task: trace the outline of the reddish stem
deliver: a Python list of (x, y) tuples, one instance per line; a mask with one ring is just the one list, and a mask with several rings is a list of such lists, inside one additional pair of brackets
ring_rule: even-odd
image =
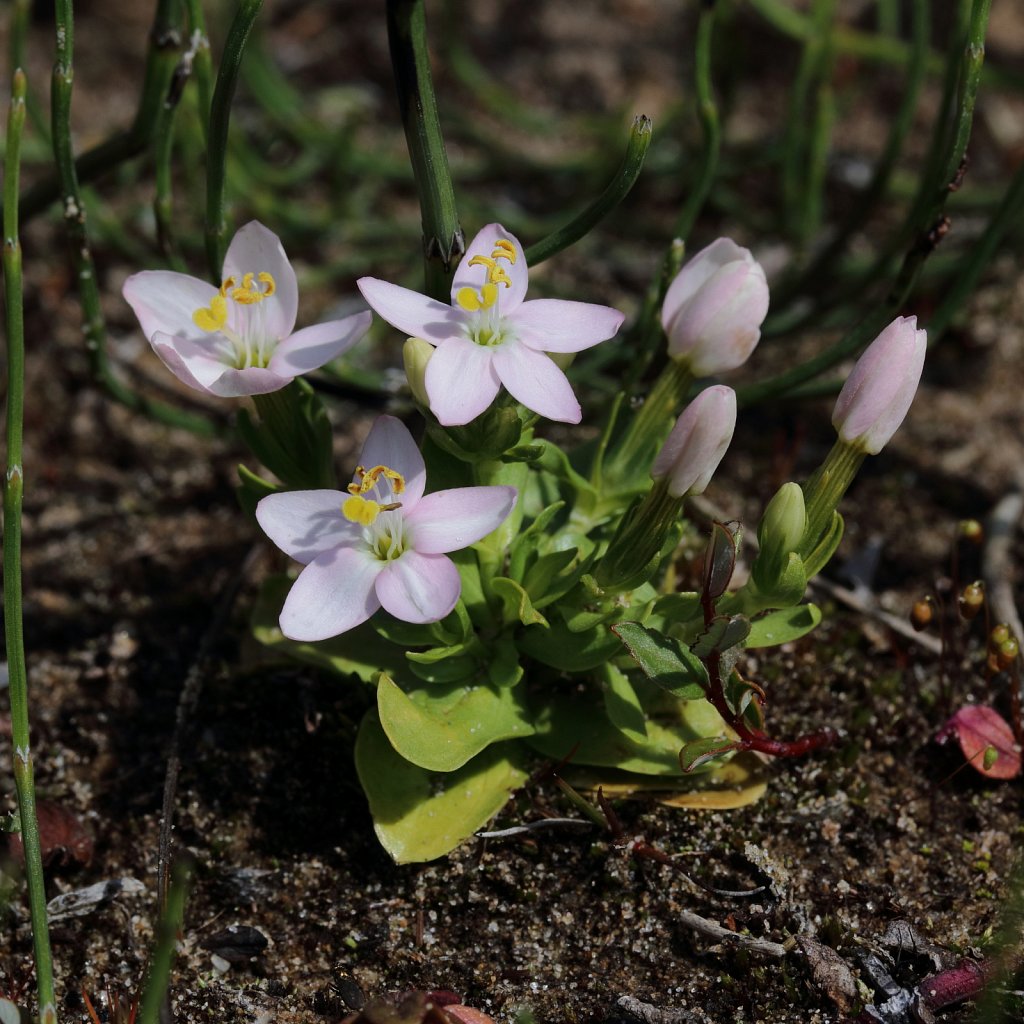
[(979, 962), (963, 959), (953, 967), (927, 977), (918, 985), (917, 990), (922, 1005), (930, 1011), (938, 1011), (968, 999), (973, 999), (980, 995), (987, 981), (991, 965), (988, 961)]

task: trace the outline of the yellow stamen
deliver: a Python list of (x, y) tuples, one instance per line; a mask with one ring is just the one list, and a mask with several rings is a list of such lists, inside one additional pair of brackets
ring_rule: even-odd
[(508, 239), (498, 239), (495, 243), (495, 248), (492, 252), (493, 258), (504, 258), (514, 265), (517, 259), (517, 253), (514, 244)]
[(476, 255), (470, 259), (468, 264), (469, 266), (482, 265), (492, 269), (496, 266), (496, 262), (494, 258), (488, 257), (481, 255)]
[(375, 501), (366, 499), (358, 495), (354, 495), (345, 500), (342, 506), (342, 512), (346, 519), (364, 526), (368, 526), (372, 524), (382, 510), (380, 504)]
[(367, 492), (375, 486), (380, 477), (384, 477), (392, 482), (392, 489), (395, 494), (402, 494), (405, 488), (405, 482), (403, 476), (396, 471), (384, 465), (379, 465), (367, 470), (360, 468), (356, 471), (362, 475), (358, 493), (363, 494)]
[(192, 318), (194, 323), (202, 330), (209, 333), (218, 331), (225, 326), (227, 319), (227, 303), (224, 295), (218, 294), (213, 297), (209, 307), (202, 307), (194, 311)]
[(469, 312), (476, 312), (482, 308), (481, 300), (477, 293), (470, 287), (464, 287), (459, 289), (456, 295), (456, 301), (460, 307)]
[(257, 276), (258, 281), (266, 286), (262, 294), (264, 298), (271, 296), (276, 293), (276, 283), (272, 275), (267, 272), (260, 272)]

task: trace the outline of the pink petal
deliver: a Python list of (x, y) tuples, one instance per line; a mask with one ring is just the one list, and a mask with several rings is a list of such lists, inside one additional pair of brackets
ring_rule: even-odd
[(206, 393), (211, 393), (210, 386), (225, 372), (226, 365), (210, 354), (209, 342), (177, 337), (165, 334), (158, 333), (150, 340), (154, 351), (164, 364), (178, 379), (191, 388)]
[(588, 303), (563, 300), (541, 299), (524, 302), (509, 318), (516, 330), (518, 338), (533, 349), (549, 352), (577, 352), (593, 346), (614, 336), (624, 320), (624, 314), (610, 307)]
[(449, 614), (457, 603), (461, 588), (461, 581), (454, 563), (443, 555), (428, 555), (408, 549), (401, 557), (389, 563), (378, 563), (385, 566), (376, 578), (376, 594), (385, 610), (397, 618), (407, 622), (422, 623), (437, 621)]
[(524, 251), (518, 239), (499, 224), (493, 223), (484, 227), (470, 243), (454, 275), (452, 286), (452, 304), (456, 306), (456, 296), (461, 288), (468, 287), (477, 293), (487, 281), (489, 268), (481, 263), (470, 267), (470, 261), (477, 256), (492, 258), (496, 241), (504, 239), (512, 243), (517, 257), (514, 264), (503, 258), (496, 261), (511, 281), (509, 285), (499, 284), (498, 306), (502, 315), (506, 316), (520, 305), (527, 291), (528, 273)]
[(513, 486), (483, 486), (450, 489), (425, 495), (405, 519), (413, 549), (423, 554), (438, 554), (462, 549), (488, 535), (503, 522), (515, 504), (517, 492)]
[(507, 342), (494, 349), (494, 367), (501, 382), (516, 399), (529, 409), (547, 418), (561, 422), (578, 423), (581, 418), (581, 409), (566, 376), (548, 356), (518, 342)]
[(500, 385), (493, 363), (493, 357), (498, 350), (479, 346), (465, 338), (450, 338), (437, 348), (427, 365), (424, 381), (432, 412), (443, 426), (465, 425), (486, 410), (497, 395)]
[(459, 335), (464, 318), (461, 312), (450, 306), (408, 289), (372, 277), (363, 277), (356, 282), (366, 301), (385, 321), (409, 336), (423, 338), (432, 344), (437, 345), (449, 338)]
[[(401, 421), (392, 416), (382, 415), (374, 423), (361, 451), (358, 464), (367, 469), (380, 465), (386, 466), (402, 475), (405, 485), (403, 493), (396, 498), (401, 501), (407, 515), (422, 497), (425, 485), (425, 465), (420, 451), (408, 430)], [(353, 482), (358, 482), (358, 477), (353, 474)]]
[(151, 341), (157, 333), (195, 339), (208, 336), (196, 326), (192, 318), (194, 311), (209, 306), (218, 289), (203, 280), (183, 274), (169, 271), (145, 271), (131, 276), (125, 281), (122, 291), (124, 297), (135, 313), (146, 337)]
[(372, 315), (369, 311), (338, 320), (320, 324), (302, 329), (284, 340), (278, 345), (268, 365), (269, 369), (278, 374), (292, 378), (319, 368), (344, 353), (364, 336), (372, 320)]
[(725, 265), (734, 262), (754, 261), (749, 250), (738, 245), (730, 239), (722, 237), (716, 240), (695, 254), (683, 267), (670, 284), (665, 296), (662, 311), (662, 321), (666, 331), (682, 305), (689, 301), (698, 290), (707, 284), (713, 275)]
[(280, 617), (280, 627), (283, 634), (293, 640), (313, 642), (336, 636), (366, 621), (381, 606), (374, 590), (374, 583), (384, 564), (364, 551), (349, 547), (341, 547), (321, 554), (303, 569), (287, 596)]
[[(1016, 743), (1012, 729), (997, 711), (987, 706), (969, 705), (961, 708), (947, 721), (936, 738), (943, 743), (951, 733), (955, 733), (964, 755), (973, 768), (987, 777), (1001, 779), (1015, 778), (1021, 771), (1021, 749)], [(997, 758), (986, 767), (986, 753), (991, 748), (995, 750)]]
[(361, 536), (361, 528), (346, 519), (340, 509), (349, 495), (341, 491), (321, 489), (274, 493), (265, 497), (256, 505), (256, 518), (261, 527), (274, 544), (292, 558), (306, 565), (319, 555), (338, 547), (351, 544)]
[(251, 221), (238, 230), (228, 248), (223, 269), (224, 278), (235, 277), (238, 284), (246, 273), (270, 273), (275, 283), (275, 293), (257, 304), (264, 323), (266, 337), (278, 340), (288, 337), (292, 332), (296, 320), (298, 304), (298, 290), (296, 276), (277, 235), (257, 221)]
[(234, 398), (270, 393), (281, 389), (291, 382), (292, 377), (282, 377), (268, 368), (251, 367), (243, 369), (225, 367), (220, 377), (209, 386), (208, 390), (219, 397)]

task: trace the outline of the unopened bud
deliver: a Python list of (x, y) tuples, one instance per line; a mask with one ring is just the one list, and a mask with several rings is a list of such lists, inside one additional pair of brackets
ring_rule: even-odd
[(758, 343), (761, 325), (768, 311), (769, 293), (764, 271), (747, 249), (726, 238), (720, 238), (699, 252), (683, 266), (668, 288), (662, 308), (662, 322), (668, 338), (668, 352), (673, 359), (686, 363), (695, 377), (708, 376), (743, 365)]
[(933, 621), (935, 612), (934, 600), (929, 595), (916, 601), (913, 606), (911, 611), (910, 620), (913, 627), (916, 631), (922, 631)]
[(434, 348), (424, 339), (416, 337), (410, 337), (403, 346), (403, 363), (410, 389), (416, 401), (425, 407), (429, 407), (429, 399), (426, 392), (424, 381), (427, 365), (434, 352)]
[(841, 439), (869, 454), (877, 454), (890, 439), (906, 416), (920, 381), (927, 345), (926, 331), (917, 329), (915, 317), (900, 317), (895, 320), (869, 345), (855, 365), (836, 402), (832, 421)]
[(965, 587), (958, 600), (958, 605), (961, 616), (967, 620), (973, 620), (985, 605), (985, 590), (983, 581), (979, 580)]
[(736, 396), (732, 389), (721, 385), (716, 385), (701, 392), (681, 414), (655, 460), (650, 474), (655, 480), (666, 479), (668, 494), (676, 498), (703, 493), (726, 451), (732, 438), (736, 420)]
[(770, 587), (786, 567), (790, 554), (799, 550), (807, 525), (804, 494), (802, 489), (796, 482), (787, 482), (777, 491), (766, 508), (758, 528), (759, 553), (753, 567), (753, 575), (760, 586)]
[(979, 546), (984, 541), (984, 530), (982, 525), (977, 519), (963, 519), (958, 524), (958, 536), (966, 541)]

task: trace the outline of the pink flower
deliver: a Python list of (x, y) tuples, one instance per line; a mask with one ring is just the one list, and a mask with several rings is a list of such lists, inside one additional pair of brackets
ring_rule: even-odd
[(580, 302), (546, 299), (525, 301), (528, 273), (521, 243), (498, 224), (489, 224), (474, 237), (454, 276), (450, 305), (378, 279), (362, 278), (357, 283), (368, 303), (385, 320), (409, 336), (422, 338), (437, 348), (425, 369), (425, 386), (432, 411), (443, 426), (466, 424), (490, 407), (502, 384), (524, 406), (550, 419), (578, 423), (582, 412), (565, 374), (545, 353), (575, 353), (613, 337), (622, 323), (623, 315), (610, 307)]
[(721, 384), (702, 391), (681, 414), (653, 464), (651, 474), (654, 479), (668, 478), (668, 493), (674, 497), (681, 497), (703, 493), (728, 448), (733, 435), (736, 419), (736, 397), (732, 389)]
[(263, 394), (281, 389), (299, 375), (316, 369), (345, 352), (365, 334), (372, 318), (368, 311), (294, 332), (298, 303), (296, 275), (276, 235), (254, 220), (237, 231), (227, 251), (220, 288), (192, 276), (168, 271), (146, 271), (130, 276), (123, 286), (123, 295), (135, 313), (154, 351), (174, 375), (191, 388), (223, 397)]
[(501, 525), (516, 501), (516, 488), (504, 486), (454, 488), (425, 495), (425, 463), (409, 432), (399, 420), (384, 415), (375, 422), (361, 452), (359, 464), (348, 491), (314, 490), (275, 493), (260, 500), (255, 514), (261, 526), (275, 544), (305, 566), (288, 594), (279, 621), (284, 636), (301, 641), (316, 641), (339, 635), (365, 621), (381, 607), (404, 622), (423, 623), (438, 621), (451, 612), (460, 596), (460, 578), (455, 564), (444, 554), (469, 546)]
[(668, 288), (662, 308), (662, 322), (668, 338), (668, 349), (670, 357), (688, 363), (694, 376), (703, 377), (738, 367), (745, 362), (759, 341), (760, 329), (768, 310), (769, 294), (764, 271), (749, 251), (726, 238), (720, 238), (699, 252), (683, 266)]
[(887, 326), (863, 353), (847, 379), (835, 405), (832, 421), (842, 440), (870, 454), (877, 454), (889, 441), (904, 419), (915, 396), (922, 372), (927, 346), (927, 332), (916, 327), (916, 317), (900, 317)]

